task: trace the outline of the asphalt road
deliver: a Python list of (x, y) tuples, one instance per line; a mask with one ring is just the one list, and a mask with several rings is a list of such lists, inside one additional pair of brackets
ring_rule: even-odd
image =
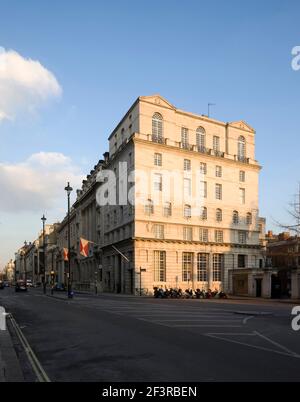
[[(14, 317), (51, 381), (300, 381), (300, 331), (293, 331), (291, 327), (291, 314), (292, 304), (223, 300), (163, 300), (116, 295), (77, 295), (73, 300), (69, 300), (44, 296), (39, 289), (30, 289), (28, 293), (16, 293), (11, 289), (6, 289), (0, 292), (0, 302)], [(16, 344), (20, 354), (26, 380), (34, 380), (25, 355), (21, 353), (20, 345)]]

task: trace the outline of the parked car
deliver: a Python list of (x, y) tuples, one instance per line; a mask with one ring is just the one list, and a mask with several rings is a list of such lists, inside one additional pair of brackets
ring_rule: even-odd
[(25, 282), (23, 281), (17, 281), (15, 289), (16, 293), (17, 292), (27, 291), (27, 287)]
[(0, 290), (2, 290), (6, 287), (5, 286), (3, 281), (0, 281)]
[(27, 287), (33, 287), (33, 284), (31, 279), (28, 279), (27, 282)]

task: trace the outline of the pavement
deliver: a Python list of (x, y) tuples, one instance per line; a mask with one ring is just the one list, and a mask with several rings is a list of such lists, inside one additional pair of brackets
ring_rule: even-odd
[(20, 363), (15, 351), (10, 333), (8, 329), (6, 330), (1, 330), (0, 333), (0, 382), (24, 382), (24, 377), (21, 368)]
[[(235, 300), (159, 299), (121, 295), (77, 293), (73, 299), (67, 299), (66, 292), (43, 295), (40, 289), (31, 289), (26, 293), (18, 294), (10, 290), (0, 293), (0, 302), (14, 317), (50, 381), (110, 381), (176, 381), (300, 381), (300, 331), (293, 331), (291, 324), (291, 305), (275, 301), (255, 300)], [(25, 356), (21, 360), (25, 381), (32, 380), (33, 374), (24, 363)]]

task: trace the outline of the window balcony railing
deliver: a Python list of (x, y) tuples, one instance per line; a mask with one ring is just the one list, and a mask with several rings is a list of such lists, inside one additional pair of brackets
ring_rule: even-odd
[(165, 142), (164, 139), (164, 137), (156, 135), (152, 135), (152, 142), (154, 142), (162, 144)]
[(220, 157), (224, 158), (225, 153), (221, 151), (217, 150), (212, 150), (212, 154), (218, 157)]
[(235, 155), (235, 160), (243, 163), (249, 163), (249, 158), (239, 155)]
[(183, 142), (181, 142), (180, 145), (181, 148), (184, 149), (191, 151), (193, 151), (193, 145)]
[(204, 146), (199, 146), (199, 144), (197, 147), (197, 151), (201, 153), (208, 154), (212, 153), (211, 152), (211, 149), (207, 148)]

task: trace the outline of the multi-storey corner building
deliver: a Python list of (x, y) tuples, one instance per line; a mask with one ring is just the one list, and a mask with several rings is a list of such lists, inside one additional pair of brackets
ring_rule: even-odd
[[(260, 167), (255, 158), (255, 130), (243, 121), (225, 123), (200, 115), (193, 114), (176, 108), (160, 95), (138, 98), (109, 137), (109, 153), (104, 168), (115, 172), (117, 182), (109, 189), (116, 188), (117, 201), (115, 205), (102, 206), (98, 209), (100, 242), (103, 252), (101, 280), (104, 290), (129, 293), (138, 292), (140, 286), (151, 291), (154, 286), (205, 288), (220, 289), (238, 294), (260, 295), (269, 296), (270, 278), (263, 270), (265, 255), (263, 249), (264, 220), (259, 218), (258, 201), (258, 180)], [(134, 201), (132, 207), (123, 196), (126, 187)], [(130, 183), (134, 172), (135, 183)]]

